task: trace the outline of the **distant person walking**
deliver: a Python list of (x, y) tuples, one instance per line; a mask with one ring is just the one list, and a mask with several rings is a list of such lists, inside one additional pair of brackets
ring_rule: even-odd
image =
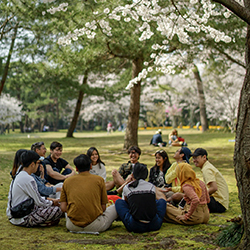
[(110, 121), (107, 125), (107, 133), (109, 133), (113, 132), (113, 126), (111, 122)]

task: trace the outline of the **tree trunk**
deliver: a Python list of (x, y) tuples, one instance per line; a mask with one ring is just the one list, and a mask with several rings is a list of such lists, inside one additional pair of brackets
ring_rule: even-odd
[[(76, 127), (80, 112), (83, 99), (84, 94), (83, 90), (80, 89), (77, 102), (72, 120), (68, 130), (66, 138), (67, 137), (73, 137), (73, 134)], [(82, 85), (86, 85), (87, 83), (88, 73), (87, 75), (86, 71), (83, 80)]]
[(202, 132), (208, 130), (208, 121), (206, 111), (205, 97), (203, 87), (202, 81), (200, 76), (199, 71), (196, 65), (195, 64), (195, 68), (193, 72), (194, 72), (194, 76), (196, 80), (198, 92), (199, 101), (200, 115), (200, 119), (202, 128)]
[(1, 95), (5, 82), (7, 78), (10, 62), (13, 50), (18, 28), (18, 23), (17, 23), (14, 29), (14, 33), (12, 39), (9, 51), (7, 59), (4, 70), (2, 78), (0, 82), (0, 95)]
[[(139, 119), (140, 103), (141, 83), (141, 81), (139, 81), (131, 88), (130, 93), (130, 103), (128, 119), (125, 136), (124, 145), (124, 149), (128, 149), (129, 147), (133, 145), (138, 146), (138, 123)], [(132, 65), (132, 79), (138, 76), (138, 75), (142, 70), (142, 66), (143, 60), (142, 58), (138, 58), (133, 60)]]
[(24, 133), (24, 125), (22, 121), (20, 121), (19, 124), (20, 128), (20, 132), (23, 133)]
[(245, 233), (244, 231), (244, 237), (239, 248), (242, 249), (250, 249), (250, 185), (250, 125), (249, 127), (250, 121), (250, 26), (248, 26), (247, 34), (246, 47), (246, 63), (247, 69), (241, 93), (239, 105), (237, 121), (236, 130), (236, 138), (234, 156), (234, 161), (235, 171), (238, 189), (239, 193), (239, 197), (242, 213), (244, 224)]

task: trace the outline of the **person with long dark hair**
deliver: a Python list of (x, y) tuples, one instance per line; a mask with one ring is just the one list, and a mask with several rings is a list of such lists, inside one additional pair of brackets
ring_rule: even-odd
[(100, 159), (100, 156), (98, 151), (95, 147), (91, 147), (87, 150), (87, 154), (91, 161), (92, 166), (89, 172), (92, 174), (101, 176), (104, 180), (106, 183), (106, 170), (104, 162)]
[[(61, 185), (59, 184), (58, 184), (55, 186), (52, 185), (48, 183), (47, 182), (45, 179), (40, 177), (41, 173), (40, 170), (42, 162), (41, 164), (41, 161), (37, 169), (36, 173), (32, 173), (31, 175), (35, 180), (36, 181), (38, 190), (41, 196), (53, 198), (60, 198)], [(25, 149), (20, 149), (16, 152), (13, 163), (13, 167), (10, 173), (11, 177), (14, 179), (15, 177), (19, 172), (22, 166), (21, 157), (22, 153), (29, 151)], [(40, 158), (44, 158), (42, 157), (40, 156)]]
[(14, 178), (16, 174), (17, 174), (20, 167), (22, 165), (21, 160), (21, 154), (27, 151), (26, 149), (20, 149), (16, 151), (13, 163), (13, 165), (12, 169), (10, 173), (11, 177)]
[(121, 199), (117, 200), (115, 204), (116, 210), (126, 228), (130, 232), (140, 233), (159, 230), (162, 224), (163, 220), (166, 210), (166, 201), (162, 199), (156, 200), (155, 190), (155, 186), (151, 183), (145, 181), (148, 175), (148, 170), (146, 165), (137, 162), (134, 166), (132, 174), (132, 179), (133, 181), (126, 185), (123, 189), (124, 200)]
[(165, 179), (165, 175), (168, 169), (170, 168), (171, 164), (169, 161), (169, 158), (167, 154), (164, 150), (157, 150), (155, 154), (155, 160), (156, 162), (154, 166), (150, 169), (149, 182), (156, 186), (157, 187), (162, 187), (166, 185)]
[[(35, 179), (30, 175), (36, 172), (41, 160), (40, 156), (36, 152), (29, 150), (25, 150), (21, 155), (18, 162), (22, 164), (18, 167), (18, 171), (13, 171), (14, 177), (11, 183), (8, 197), (8, 201), (6, 213), (9, 220), (12, 224), (19, 226), (29, 227), (38, 226), (46, 226), (55, 225), (59, 223), (60, 218), (62, 214), (60, 207), (59, 200), (53, 199), (47, 200), (39, 194), (37, 186)], [(20, 205), (29, 200), (33, 200), (33, 207), (29, 207), (29, 209), (24, 209)], [(13, 213), (14, 210), (19, 212), (19, 214)]]

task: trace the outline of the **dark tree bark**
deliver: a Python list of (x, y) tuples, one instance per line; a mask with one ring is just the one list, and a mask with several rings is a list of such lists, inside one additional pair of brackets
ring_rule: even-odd
[(16, 37), (18, 28), (18, 23), (17, 23), (14, 29), (14, 34), (13, 34), (11, 43), (7, 59), (3, 73), (3, 74), (0, 84), (0, 96), (2, 92), (4, 87), (5, 82), (7, 78), (10, 62), (12, 54), (14, 47)]
[[(132, 87), (130, 91), (130, 103), (128, 119), (126, 130), (126, 132), (124, 142), (124, 149), (128, 149), (130, 146), (134, 145), (138, 146), (138, 123), (139, 119), (140, 103), (141, 83), (141, 81), (138, 82)], [(143, 59), (142, 58), (138, 58), (133, 60), (132, 65), (132, 79), (138, 76), (138, 75), (142, 70)]]
[(249, 127), (250, 121), (250, 0), (244, 0), (244, 6), (239, 5), (236, 1), (232, 0), (214, 0), (223, 5), (229, 9), (248, 24), (246, 40), (246, 51), (245, 55), (246, 65), (246, 73), (240, 97), (237, 120), (236, 131), (235, 147), (234, 154), (234, 164), (240, 203), (241, 207), (244, 224), (244, 236), (238, 249), (243, 249), (247, 250), (250, 249), (250, 125)]
[(194, 72), (194, 76), (196, 80), (198, 93), (199, 101), (200, 115), (200, 119), (202, 128), (202, 132), (208, 130), (208, 121), (206, 111), (205, 97), (203, 88), (203, 84), (197, 67), (195, 66)]
[(238, 116), (236, 128), (236, 139), (234, 155), (234, 162), (237, 185), (239, 193), (239, 198), (241, 206), (242, 214), (244, 223), (245, 235), (239, 248), (242, 249), (250, 249), (250, 125), (249, 127), (250, 121), (250, 30), (248, 25), (246, 48), (246, 61), (247, 69), (241, 93), (239, 105)]
[[(84, 94), (83, 90), (80, 89), (79, 91), (77, 103), (75, 108), (74, 115), (71, 121), (71, 123), (67, 132), (67, 136), (65, 137), (73, 137), (73, 134), (76, 127), (80, 112), (83, 99)], [(86, 85), (87, 83), (88, 73), (87, 75), (86, 71), (83, 80), (82, 85)]]

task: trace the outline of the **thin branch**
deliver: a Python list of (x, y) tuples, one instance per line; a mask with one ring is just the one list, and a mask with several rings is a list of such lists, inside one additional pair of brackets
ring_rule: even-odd
[(228, 59), (233, 62), (239, 65), (240, 66), (242, 66), (245, 70), (246, 68), (246, 67), (245, 63), (239, 60), (234, 58), (228, 54), (220, 48), (215, 46), (215, 49), (221, 53), (222, 54), (226, 56), (227, 58)]

